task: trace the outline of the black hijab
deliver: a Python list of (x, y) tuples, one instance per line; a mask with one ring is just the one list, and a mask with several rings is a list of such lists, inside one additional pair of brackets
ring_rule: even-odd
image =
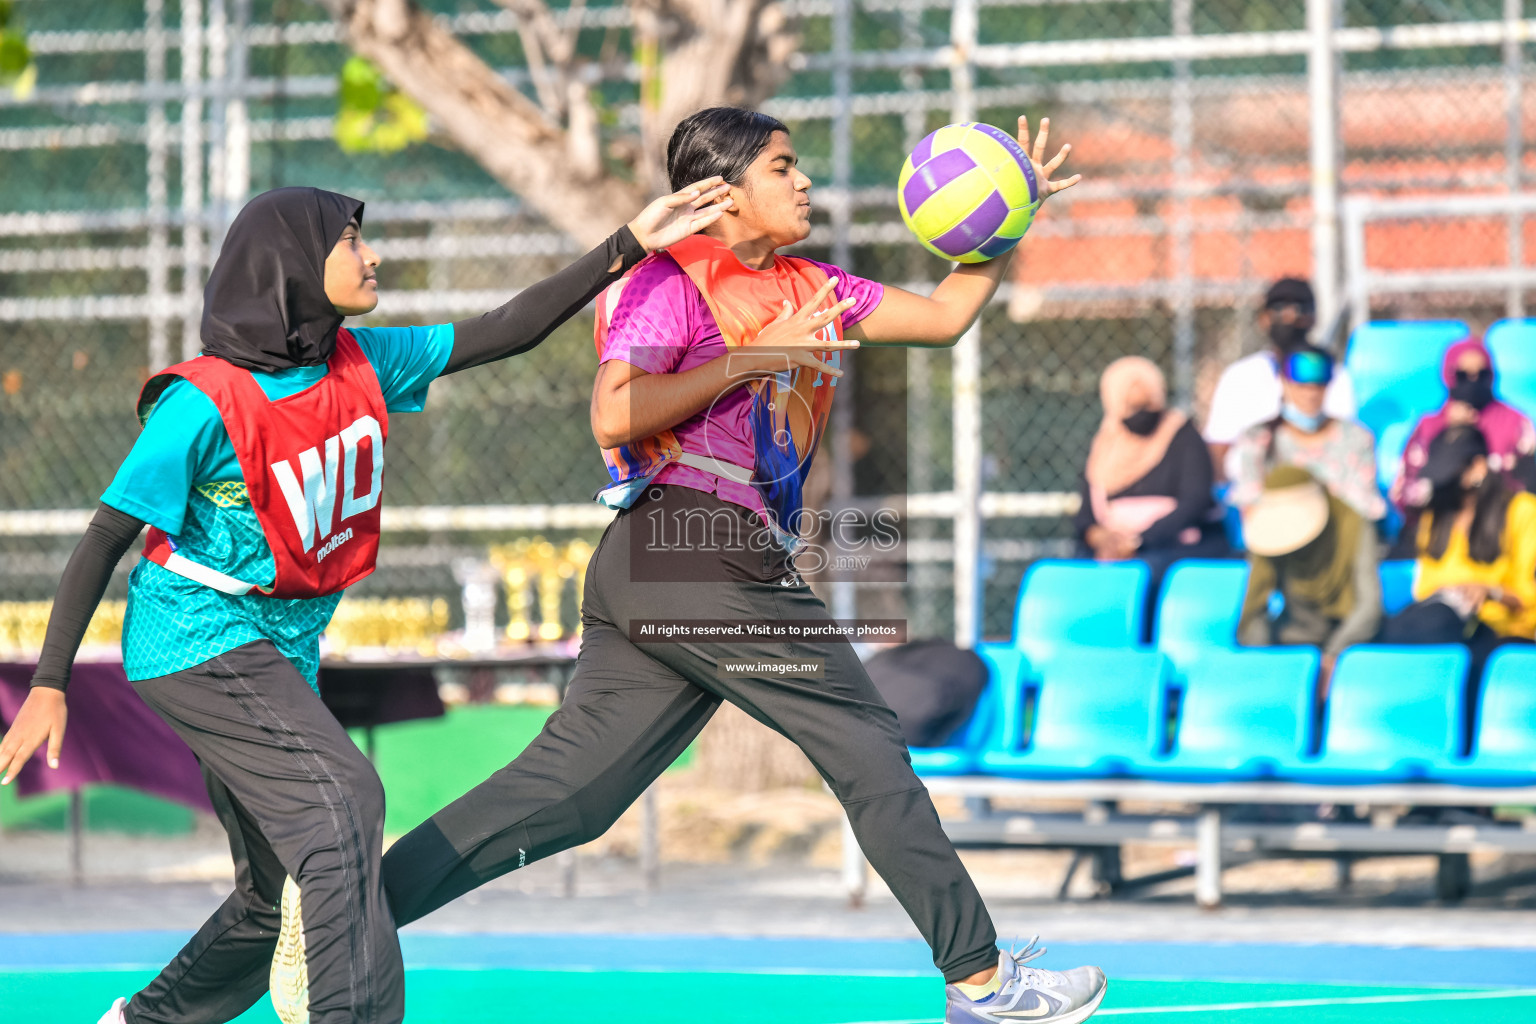
[(203, 352), (250, 370), (271, 372), (292, 367), (326, 363), (333, 352), (338, 329), (344, 319), (324, 293), (324, 263), (350, 221), (362, 222), (364, 204), (356, 199), (311, 187), (286, 187), (265, 192), (247, 203), (232, 223), (205, 287), (201, 333)]

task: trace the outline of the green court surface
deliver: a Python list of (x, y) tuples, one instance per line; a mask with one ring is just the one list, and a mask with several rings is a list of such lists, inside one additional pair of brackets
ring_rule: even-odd
[[(701, 1018), (735, 1024), (918, 1024), (942, 1019), (942, 987), (933, 974), (912, 968), (912, 944), (680, 938), (417, 936), (405, 942), (406, 961), (426, 963), (407, 970), (407, 1020), (415, 1024), (615, 1024), (655, 1024)], [(1380, 967), (1388, 975), (1413, 974), (1436, 959), (1437, 950), (1379, 950), (1362, 947), (1297, 947), (1288, 966), (1285, 947), (1116, 945), (1077, 946), (1045, 964), (1060, 967), (1087, 955), (1109, 968), (1112, 986), (1096, 1019), (1329, 1024), (1525, 1024), (1536, 1021), (1536, 987), (1515, 980), (1536, 975), (1536, 951), (1451, 951), (1447, 968), (1418, 985), (1134, 976), (1115, 971), (1115, 961), (1154, 969), (1182, 964), (1191, 974), (1266, 969), (1273, 974), (1299, 974), (1330, 958), (1345, 973)], [(6, 958), (35, 961), (0, 966), (0, 1003), (6, 1020), (95, 1021), (118, 995), (127, 995), (150, 979), (154, 971), (143, 966), (86, 966), (78, 954), (52, 967), (43, 963), (46, 947)], [(244, 1024), (270, 1024), (276, 1019), (265, 998), (239, 1019)], [(129, 952), (123, 945), (81, 935), (87, 953)], [(16, 951), (26, 936), (0, 936), (0, 952)], [(38, 936), (43, 946), (62, 949), (63, 936)], [(1476, 984), (1449, 980), (1458, 974), (1482, 979)], [(893, 965), (884, 971), (871, 965), (882, 958)], [(687, 960), (701, 961), (703, 970), (685, 968)], [(756, 960), (764, 967), (727, 967)]]
[[(524, 1024), (660, 1024), (677, 1021), (682, 1006), (719, 1006), (707, 1019), (745, 1024), (824, 1024), (939, 1021), (943, 997), (935, 980), (926, 978), (816, 975), (549, 972), (545, 971), (429, 969), (408, 972), (407, 1020), (416, 1024), (501, 1024), (512, 1019)], [(1536, 1021), (1536, 989), (1519, 996), (1504, 990), (1150, 980), (1115, 978), (1097, 1017), (1181, 1021), (1226, 1021), (1265, 1024), (1305, 1020), (1311, 1024), (1512, 1024)], [(117, 996), (129, 994), (152, 977), (152, 971), (16, 973), (0, 975), (0, 1006), (53, 1021), (94, 1021)], [(242, 1024), (270, 1024), (277, 1019), (265, 999), (239, 1018)]]

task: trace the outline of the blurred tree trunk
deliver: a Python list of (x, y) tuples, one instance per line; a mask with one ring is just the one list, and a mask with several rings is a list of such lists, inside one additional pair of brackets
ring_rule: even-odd
[(699, 738), (694, 766), (703, 782), (712, 787), (740, 792), (758, 792), (772, 789), (809, 786), (819, 781), (819, 775), (806, 757), (794, 743), (761, 724), (728, 702), (718, 710)]
[[(374, 63), (391, 82), (430, 114), (438, 131), (554, 225), (585, 244), (595, 244), (665, 189), (665, 144), (674, 125), (696, 109), (721, 102), (751, 107), (771, 95), (783, 80), (798, 43), (775, 0), (632, 0), (634, 52), (583, 56), (577, 44), (582, 0), (554, 10), (542, 0), (497, 0), (516, 15), (534, 96), (519, 91), (413, 0), (321, 0), (344, 30), (351, 48)], [(641, 111), (639, 135), (605, 130), (594, 87), (605, 64), (626, 66), (632, 61), (641, 67)]]

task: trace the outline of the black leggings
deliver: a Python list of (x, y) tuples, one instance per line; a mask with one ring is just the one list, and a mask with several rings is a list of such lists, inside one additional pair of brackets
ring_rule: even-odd
[[(849, 645), (743, 639), (636, 644), (629, 631), (636, 620), (831, 621), (824, 604), (792, 572), (778, 550), (760, 545), (689, 559), (665, 539), (652, 545), (658, 515), (692, 523), (751, 534), (757, 529), (742, 509), (686, 487), (651, 487), (644, 501), (619, 516), (603, 537), (588, 571), (582, 614), (582, 646), (566, 699), (531, 745), (509, 765), (394, 844), (382, 862), (391, 906), (403, 926), (497, 876), (601, 835), (695, 737), (724, 699), (799, 744), (842, 803), (862, 848), (932, 948), (934, 961), (947, 980), (961, 979), (997, 964), (996, 933), (978, 892), (941, 827), (930, 797), (913, 770), (897, 722)], [(820, 665), (820, 671), (784, 676), (768, 671), (729, 672), (720, 663), (725, 659)]]
[(380, 879), (385, 793), (372, 765), (289, 661), (267, 640), (241, 646), (192, 668), (133, 684), (140, 695), (185, 740), (202, 763), (214, 807), (228, 834), (236, 871), (236, 889), (166, 968), (128, 1003), (129, 1024), (215, 1024), (238, 1016), (266, 992), (280, 918), (279, 903), (286, 875), (294, 878), (300, 888), (309, 986), (309, 1020), (314, 1024), (396, 1024), (404, 1017), (404, 980), (400, 950)]

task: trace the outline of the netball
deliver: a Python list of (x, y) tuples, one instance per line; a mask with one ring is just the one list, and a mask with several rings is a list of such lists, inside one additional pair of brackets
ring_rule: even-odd
[(981, 262), (1008, 252), (1028, 230), (1039, 202), (1039, 188), (1027, 154), (1010, 134), (989, 124), (969, 122), (942, 127), (924, 138), (908, 156), (898, 180), (899, 207), (902, 218), (925, 248), (944, 259), (965, 263)]

